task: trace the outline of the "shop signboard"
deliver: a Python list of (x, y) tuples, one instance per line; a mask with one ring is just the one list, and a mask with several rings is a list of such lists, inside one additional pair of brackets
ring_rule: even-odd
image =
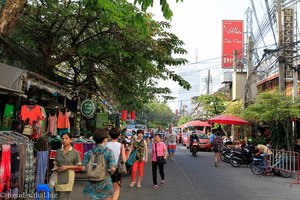
[(109, 114), (107, 113), (97, 113), (96, 116), (96, 128), (103, 128), (109, 125), (110, 123), (109, 118)]
[(94, 113), (96, 109), (96, 107), (93, 101), (91, 100), (84, 100), (81, 105), (81, 111), (82, 115), (88, 118), (92, 118), (94, 115)]
[(294, 62), (293, 64), (293, 59), (295, 50), (293, 42), (294, 38), (294, 9), (292, 8), (287, 8), (283, 10), (284, 16), (284, 20), (283, 26), (284, 24), (283, 31), (283, 35), (284, 47), (285, 47), (283, 52), (286, 59), (285, 64), (285, 75), (286, 81), (292, 81), (293, 79), (293, 69), (292, 69)]
[(241, 62), (243, 58), (243, 50), (244, 44), (243, 35), (243, 20), (223, 20), (222, 23), (222, 68), (233, 68), (233, 51), (237, 49), (237, 60)]

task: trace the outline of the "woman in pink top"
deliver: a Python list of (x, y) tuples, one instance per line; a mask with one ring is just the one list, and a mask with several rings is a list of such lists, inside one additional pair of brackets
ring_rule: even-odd
[(160, 139), (159, 135), (155, 135), (154, 140), (154, 142), (152, 146), (152, 166), (153, 184), (153, 189), (157, 189), (158, 188), (157, 181), (157, 167), (159, 168), (159, 172), (161, 177), (161, 184), (164, 184), (165, 179), (164, 174), (164, 164), (158, 165), (157, 161), (157, 157), (161, 156), (165, 156), (164, 157), (165, 160), (167, 156), (167, 148), (164, 142), (161, 142)]

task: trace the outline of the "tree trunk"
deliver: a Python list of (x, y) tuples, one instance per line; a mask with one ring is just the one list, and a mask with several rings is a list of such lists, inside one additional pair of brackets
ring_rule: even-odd
[(27, 0), (6, 0), (6, 4), (2, 8), (0, 11), (0, 35), (7, 35), (11, 32), (19, 17), (21, 13), (27, 2)]

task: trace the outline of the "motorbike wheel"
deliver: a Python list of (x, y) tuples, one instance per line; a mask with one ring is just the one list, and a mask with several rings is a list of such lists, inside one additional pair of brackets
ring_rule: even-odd
[(226, 162), (228, 162), (226, 156), (227, 155), (221, 154), (220, 157), (221, 161)]
[(250, 170), (251, 170), (253, 174), (257, 175), (261, 175), (263, 172), (263, 170), (261, 166), (260, 167), (260, 163), (256, 162), (252, 162), (250, 166)]
[(193, 148), (192, 153), (195, 158), (196, 156), (197, 149), (195, 148)]
[(232, 166), (238, 168), (236, 167), (240, 167), (241, 163), (240, 160), (233, 158), (230, 160), (230, 163)]

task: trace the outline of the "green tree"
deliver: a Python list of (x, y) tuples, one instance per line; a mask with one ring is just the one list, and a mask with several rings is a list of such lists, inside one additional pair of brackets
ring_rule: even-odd
[(136, 7), (124, 0), (115, 1), (107, 0), (93, 0), (71, 1), (59, 0), (51, 1), (38, 0), (29, 2), (12, 33), (8, 36), (0, 35), (0, 45), (4, 50), (0, 56), (1, 60), (9, 64), (18, 65), (27, 69), (33, 71), (70, 88), (84, 92), (99, 99), (105, 99), (117, 109), (125, 108), (129, 110), (135, 109), (152, 99), (155, 95), (161, 94), (170, 99), (170, 89), (166, 87), (159, 87), (154, 79), (170, 79), (175, 81), (184, 88), (189, 89), (191, 85), (178, 75), (168, 70), (166, 66), (173, 66), (185, 64), (187, 60), (180, 58), (173, 58), (174, 54), (185, 54), (186, 50), (182, 48), (183, 42), (175, 35), (166, 31), (171, 25), (166, 22), (158, 22), (152, 19), (150, 14), (139, 11)]
[(212, 116), (218, 115), (224, 112), (225, 108), (225, 95), (222, 93), (213, 93), (215, 94), (207, 95), (202, 95), (198, 97), (197, 101), (199, 102), (199, 106), (202, 106), (203, 112), (207, 114), (205, 115), (209, 118), (214, 117)]
[(293, 139), (292, 131), (291, 118), (299, 116), (299, 98), (294, 103), (291, 98), (282, 94), (262, 93), (257, 98), (254, 104), (251, 105), (246, 108), (243, 113), (244, 118), (252, 122), (257, 124), (260, 122), (264, 122), (270, 126), (271, 138), (273, 144), (275, 148), (285, 148), (289, 149), (289, 150), (293, 148)]
[(188, 115), (184, 116), (183, 116), (179, 118), (178, 125), (179, 126), (185, 123), (193, 120), (192, 116)]
[(161, 125), (161, 126), (166, 128), (171, 123), (175, 124), (174, 123), (175, 115), (172, 111), (170, 107), (164, 102), (160, 102), (154, 99), (150, 102), (146, 104), (140, 109), (137, 112), (137, 122), (139, 122), (143, 124), (145, 124), (149, 127), (154, 128), (156, 128)]

